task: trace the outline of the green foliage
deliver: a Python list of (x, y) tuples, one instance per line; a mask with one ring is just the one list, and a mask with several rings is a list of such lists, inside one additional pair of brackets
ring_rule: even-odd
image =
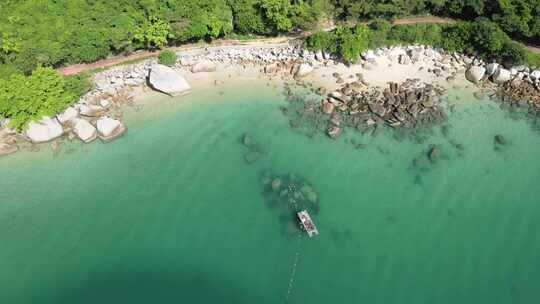
[(12, 75), (17, 74), (22, 74), (15, 66), (6, 64), (0, 64), (0, 79), (5, 79), (3, 80), (9, 79)]
[(164, 50), (166, 51), (161, 52), (159, 56), (158, 57), (158, 62), (161, 64), (169, 66), (174, 66), (176, 63), (177, 58), (176, 54), (172, 51), (168, 50)]
[(360, 55), (369, 45), (370, 29), (366, 26), (360, 24), (354, 27), (347, 27), (341, 26), (337, 27), (335, 31), (331, 32), (318, 32), (308, 38), (306, 42), (307, 47), (312, 50), (322, 50), (337, 54), (343, 59), (348, 62), (355, 62), (360, 56)]
[(342, 27), (338, 27), (335, 32), (336, 36), (336, 41), (338, 50), (338, 54), (345, 60), (349, 62), (353, 62), (357, 61), (361, 54), (368, 46), (369, 29), (364, 25), (358, 25), (353, 28)]
[(394, 41), (398, 43), (413, 44), (415, 43), (431, 45), (440, 45), (442, 41), (442, 29), (439, 25), (433, 24), (418, 24), (416, 25), (408, 25), (398, 26), (394, 27), (389, 31), (387, 36), (390, 41)]
[(43, 116), (52, 116), (63, 110), (77, 99), (82, 94), (88, 89), (88, 82), (81, 76), (69, 78), (64, 78), (51, 68), (44, 68), (38, 67), (30, 76), (26, 76), (18, 74), (14, 74), (7, 80), (0, 80), (0, 117), (11, 118), (11, 126), (20, 130), (24, 128), (29, 121), (41, 118)]
[(268, 33), (268, 29), (265, 20), (265, 16), (263, 11), (259, 7), (259, 0), (231, 0), (231, 5), (233, 12), (233, 23), (236, 31), (243, 34), (248, 33), (254, 33), (263, 34)]
[(172, 38), (171, 27), (167, 22), (161, 20), (154, 16), (151, 16), (148, 20), (144, 20), (137, 28), (134, 35), (134, 40), (140, 43), (147, 48), (160, 48), (166, 44), (169, 38)]
[(486, 19), (480, 19), (475, 22), (461, 22), (451, 25), (421, 24), (392, 26), (387, 22), (378, 20), (370, 23), (369, 28), (360, 25), (355, 28), (339, 27), (333, 32), (328, 33), (322, 32), (316, 33), (307, 39), (306, 46), (313, 50), (325, 50), (337, 54), (347, 61), (354, 61), (364, 49), (401, 44), (401, 45), (418, 44), (430, 45), (443, 48), (449, 51), (456, 51), (472, 55), (476, 55), (486, 60), (493, 60), (509, 64), (518, 64), (536, 62), (536, 57), (527, 52), (523, 45), (512, 41), (496, 24)]
[(363, 20), (377, 18), (397, 18), (415, 15), (431, 14), (454, 17), (459, 19), (471, 21), (478, 17), (488, 18), (502, 28), (506, 33), (518, 38), (527, 38), (540, 43), (540, 0), (382, 0), (378, 1), (370, 0), (365, 1), (347, 0), (333, 0), (337, 17), (344, 20)]
[(338, 49), (337, 48), (338, 44), (336, 40), (336, 35), (331, 32), (317, 32), (309, 37), (306, 41), (307, 48), (314, 51), (319, 50), (324, 50), (333, 53), (337, 53)]
[(275, 25), (275, 29), (282, 32), (292, 30), (293, 26), (291, 19), (291, 4), (289, 0), (261, 0), (261, 8), (263, 8), (266, 17)]
[(524, 63), (529, 66), (533, 67), (540, 68), (540, 54), (535, 53), (529, 50), (525, 50), (525, 59)]
[(18, 52), (20, 48), (19, 45), (18, 41), (14, 38), (8, 33), (0, 33), (0, 51), (4, 53), (4, 54), (8, 54), (16, 52)]
[(114, 0), (19, 0), (0, 3), (0, 64), (8, 64), (29, 75), (37, 66), (56, 66), (84, 62), (92, 62), (105, 57), (112, 53), (130, 52), (139, 49), (149, 49), (160, 48), (166, 45), (183, 43), (202, 39), (209, 40), (224, 36), (235, 31), (244, 34), (268, 34), (287, 31), (297, 28), (307, 28), (315, 24), (328, 11), (328, 0)]
[(442, 42), (442, 47), (449, 51), (455, 51), (465, 53), (473, 53), (474, 49), (473, 49), (471, 44), (473, 31), (470, 23), (462, 22), (453, 26), (447, 27), (444, 34), (445, 38)]

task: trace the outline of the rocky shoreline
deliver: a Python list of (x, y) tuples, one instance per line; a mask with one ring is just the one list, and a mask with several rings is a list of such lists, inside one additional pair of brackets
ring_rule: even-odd
[(252, 71), (250, 75), (270, 79), (278, 79), (304, 87), (309, 86), (314, 87), (318, 97), (304, 103), (303, 111), (320, 114), (322, 118), (313, 119), (332, 138), (337, 138), (345, 126), (357, 129), (364, 133), (385, 126), (396, 129), (412, 129), (446, 120), (446, 113), (438, 99), (451, 83), (465, 79), (479, 86), (493, 89), (501, 99), (517, 105), (540, 109), (540, 71), (524, 67), (515, 67), (508, 69), (496, 63), (486, 63), (477, 59), (424, 46), (392, 47), (366, 51), (359, 63), (352, 65), (344, 64), (328, 53), (308, 51), (297, 43), (248, 46), (230, 46), (193, 49), (180, 53), (175, 67), (169, 67), (158, 64), (155, 58), (138, 63), (116, 67), (97, 73), (93, 76), (93, 89), (73, 105), (54, 117), (44, 117), (38, 122), (31, 122), (26, 130), (20, 133), (8, 127), (9, 119), (0, 120), (0, 156), (11, 154), (34, 145), (50, 142), (53, 150), (58, 148), (57, 139), (63, 138), (89, 143), (98, 139), (104, 142), (112, 141), (126, 133), (127, 127), (123, 121), (123, 109), (133, 104), (135, 99), (150, 88), (172, 96), (190, 94), (193, 83), (200, 82), (217, 85)]

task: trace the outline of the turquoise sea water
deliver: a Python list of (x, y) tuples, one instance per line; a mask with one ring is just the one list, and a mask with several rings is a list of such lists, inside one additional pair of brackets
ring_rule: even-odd
[[(423, 304), (538, 303), (540, 292), (540, 136), (525, 119), (513, 119), (493, 101), (476, 101), (468, 91), (452, 91), (448, 99), (454, 110), (444, 133), (438, 128), (423, 144), (396, 140), (389, 133), (374, 137), (348, 132), (335, 142), (323, 136), (309, 138), (291, 127), (278, 108), (285, 103), (278, 90), (254, 82), (225, 89), (212, 89), (176, 99), (158, 97), (144, 104), (144, 111), (130, 113), (128, 135), (112, 143), (87, 145), (66, 142), (57, 156), (45, 145), (40, 152), (26, 152), (0, 160), (0, 303), (314, 303), (346, 303)], [(321, 235), (313, 239), (295, 236), (276, 208), (270, 208), (260, 180), (264, 170), (277, 174), (293, 173), (310, 182), (320, 198), (320, 213), (314, 216)], [(257, 162), (248, 165), (243, 158), (248, 151), (239, 139), (247, 131), (265, 152)], [(423, 159), (430, 143), (441, 147), (442, 158), (434, 164), (424, 160), (421, 168), (412, 166), (414, 158)], [(502, 133), (509, 143), (496, 151), (493, 136)], [(463, 150), (455, 148), (456, 143), (463, 145)]]

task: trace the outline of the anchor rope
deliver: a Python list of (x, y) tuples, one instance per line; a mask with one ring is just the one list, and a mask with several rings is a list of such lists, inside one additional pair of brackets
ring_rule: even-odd
[(302, 236), (300, 232), (298, 235), (297, 250), (295, 254), (295, 258), (293, 263), (289, 280), (289, 283), (287, 291), (285, 298), (285, 303), (288, 303), (290, 294), (291, 294), (294, 285), (294, 281), (295, 279), (297, 266), (299, 261), (300, 253), (300, 249), (302, 238)]

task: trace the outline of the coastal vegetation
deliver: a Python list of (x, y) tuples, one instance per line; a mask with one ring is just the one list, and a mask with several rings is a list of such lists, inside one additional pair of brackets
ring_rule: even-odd
[[(129, 52), (138, 49), (150, 49), (204, 39), (214, 39), (231, 33), (269, 35), (313, 27), (323, 17), (346, 21), (368, 20), (375, 18), (393, 18), (421, 14), (431, 14), (449, 16), (469, 21), (481, 27), (490, 26), (498, 35), (504, 31), (512, 37), (539, 43), (540, 37), (540, 0), (472, 1), (452, 0), (376, 1), (326, 0), (304, 0), (300, 1), (280, 0), (132, 0), (107, 1), (103, 0), (89, 1), (85, 0), (37, 1), (31, 0), (15, 1), (7, 0), (0, 4), (0, 60), (3, 74), (18, 72), (28, 74), (39, 65), (55, 67), (68, 64), (95, 61), (108, 55)], [(461, 34), (471, 34), (477, 32), (477, 26), (462, 25)], [(486, 21), (476, 22), (476, 17), (485, 17)]]
[(174, 66), (175, 63), (177, 58), (175, 53), (174, 52), (169, 50), (164, 50), (166, 51), (161, 52), (159, 56), (158, 57), (158, 62), (161, 64), (168, 66)]
[[(457, 0), (393, 0), (371, 1), (336, 0), (132, 0), (107, 1), (103, 0), (7, 0), (0, 3), (0, 70), (1, 85), (0, 102), (0, 118), (10, 118), (14, 126), (21, 129), (29, 121), (45, 114), (53, 114), (77, 99), (89, 86), (83, 77), (65, 78), (54, 74), (54, 68), (72, 64), (93, 62), (113, 54), (127, 54), (140, 49), (152, 50), (185, 43), (231, 36), (249, 37), (293, 33), (305, 29), (312, 29), (324, 19), (332, 19), (339, 25), (334, 31), (317, 33), (307, 40), (307, 47), (335, 53), (347, 61), (354, 62), (364, 50), (385, 45), (420, 43), (478, 56), (486, 60), (510, 64), (526, 64), (540, 67), (540, 56), (525, 49), (517, 40), (535, 43), (540, 42), (540, 0), (469, 1)], [(451, 17), (462, 20), (455, 24), (392, 25), (386, 20), (406, 16), (428, 14)], [(165, 65), (174, 65), (175, 54), (163, 53), (158, 60)], [(358, 22), (376, 19), (367, 26)], [(359, 25), (342, 25), (351, 22)], [(22, 90), (25, 94), (14, 94)]]
[(353, 27), (340, 26), (332, 32), (317, 32), (306, 40), (307, 47), (313, 50), (320, 50), (335, 53), (345, 60), (353, 62), (357, 60), (362, 52), (367, 49), (403, 44), (423, 44), (443, 48), (449, 51), (455, 51), (478, 56), (484, 60), (501, 62), (509, 65), (526, 63), (531, 64), (537, 63), (537, 57), (527, 52), (524, 46), (514, 41), (494, 23), (483, 17), (473, 22), (462, 22), (446, 25), (433, 24), (391, 25), (388, 21), (380, 19), (373, 21), (369, 25), (359, 24)]
[(44, 116), (52, 116), (61, 111), (76, 101), (83, 93), (87, 91), (90, 85), (86, 77), (80, 76), (63, 77), (51, 68), (38, 67), (28, 77), (20, 74), (15, 74), (6, 80), (0, 79), (0, 117), (5, 117), (10, 119), (10, 126), (20, 130), (31, 120), (38, 119)]

